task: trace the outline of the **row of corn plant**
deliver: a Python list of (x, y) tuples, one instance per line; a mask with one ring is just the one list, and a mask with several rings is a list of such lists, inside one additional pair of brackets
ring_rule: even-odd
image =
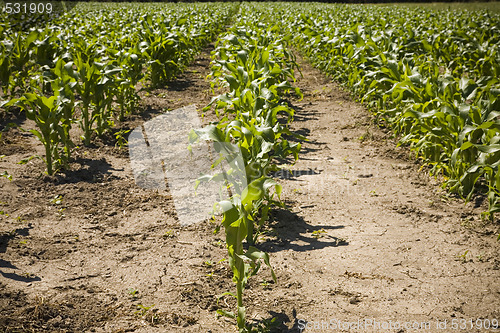
[[(116, 121), (123, 121), (137, 106), (139, 99), (138, 88), (149, 89), (165, 85), (187, 66), (208, 42), (224, 29), (233, 7), (203, 5), (141, 4), (101, 4), (98, 9), (82, 4), (71, 11), (55, 17), (45, 26), (33, 27), (26, 31), (15, 29), (7, 19), (2, 27), (0, 54), (0, 80), (2, 104), (5, 110), (15, 105), (26, 111), (28, 118), (34, 119), (38, 127), (36, 132), (43, 133), (43, 126), (50, 123), (53, 133), (68, 132), (66, 136), (51, 134), (50, 141), (35, 133), (45, 146), (47, 171), (50, 175), (67, 166), (73, 144), (69, 135), (72, 124), (77, 123), (81, 129), (83, 143), (87, 146), (91, 145), (94, 136), (102, 136), (114, 126)], [(64, 99), (60, 93), (61, 88), (64, 92)], [(65, 112), (58, 113), (59, 108)]]
[[(292, 91), (301, 96), (300, 89), (292, 87), (298, 67), (294, 56), (288, 49), (288, 43), (291, 38), (280, 33), (278, 26), (266, 24), (267, 18), (258, 12), (253, 6), (243, 5), (232, 27), (217, 40), (215, 49), (212, 53), (211, 77), (213, 86), (227, 91), (214, 98), (207, 109), (214, 108), (219, 120), (203, 128), (192, 131), (190, 137), (191, 142), (202, 140), (210, 140), (214, 142), (215, 150), (221, 154), (212, 167), (220, 164), (222, 160), (231, 161), (235, 159), (235, 155), (241, 154), (244, 164), (240, 169), (232, 167), (218, 174), (200, 178), (204, 180), (231, 179), (232, 174), (243, 171), (247, 186), (239, 189), (236, 182), (227, 182), (231, 197), (218, 203), (223, 212), (222, 225), (225, 232), (229, 261), (236, 287), (236, 293), (225, 293), (235, 297), (237, 301), (237, 313), (218, 310), (218, 313), (236, 319), (239, 332), (247, 332), (253, 330), (246, 322), (243, 294), (248, 278), (258, 272), (262, 260), (270, 268), (269, 255), (256, 247), (258, 231), (265, 223), (272, 205), (283, 206), (280, 200), (281, 186), (272, 178), (272, 174), (280, 168), (280, 163), (288, 159), (297, 160), (301, 144), (291, 139), (293, 135), (287, 126), (293, 118), (294, 112), (283, 100), (284, 95)], [(273, 280), (277, 279), (271, 268)], [(238, 147), (233, 149), (227, 147)]]
[(431, 174), (441, 174), (445, 178), (444, 186), (469, 200), (479, 190), (488, 196), (489, 206), (487, 213), (492, 220), (495, 212), (500, 212), (500, 80), (500, 15), (485, 11), (440, 11), (418, 8), (333, 5), (317, 4), (306, 8), (298, 5), (282, 4), (270, 7), (284, 23), (283, 27), (295, 35), (294, 43), (315, 65), (352, 90), (360, 99), (368, 104), (378, 118), (400, 135), (400, 143), (409, 145), (423, 162), (431, 167)]

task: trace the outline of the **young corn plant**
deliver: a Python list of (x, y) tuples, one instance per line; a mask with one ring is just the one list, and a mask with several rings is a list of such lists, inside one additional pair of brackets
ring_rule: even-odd
[(117, 59), (113, 64), (116, 67), (122, 66), (123, 70), (118, 78), (116, 94), (116, 101), (119, 105), (120, 110), (115, 117), (120, 121), (125, 120), (125, 117), (132, 114), (139, 100), (139, 97), (136, 91), (136, 86), (145, 75), (142, 73), (144, 65), (138, 54), (140, 51), (131, 49), (129, 53), (121, 49), (116, 55)]
[(97, 62), (94, 59), (98, 53), (95, 49), (97, 45), (89, 45), (84, 41), (79, 40), (80, 53), (78, 53), (74, 61), (78, 78), (76, 88), (81, 100), (80, 110), (82, 115), (78, 121), (83, 131), (82, 138), (86, 146), (90, 146), (92, 134), (94, 131), (100, 136), (113, 125), (112, 119), (111, 106), (118, 85), (118, 81), (116, 75), (122, 71), (122, 67), (116, 67), (111, 64), (106, 65), (105, 63)]
[(78, 77), (73, 68), (73, 63), (60, 58), (55, 64), (54, 68), (46, 70), (43, 76), (38, 77), (42, 87), (46, 85), (50, 87), (50, 96), (46, 97), (41, 92), (33, 93), (26, 93), (20, 98), (11, 100), (6, 106), (17, 105), (26, 112), (26, 117), (36, 122), (37, 128), (30, 130), (42, 143), (45, 148), (45, 160), (48, 175), (52, 175), (61, 169), (66, 168), (71, 157), (71, 152), (74, 145), (71, 139), (70, 134), (71, 127), (74, 120), (74, 112), (76, 104), (73, 91)]
[(70, 156), (71, 146), (68, 146), (71, 141), (68, 136), (68, 132), (65, 126), (66, 117), (68, 110), (74, 109), (74, 106), (69, 99), (59, 94), (48, 97), (38, 94), (26, 93), (20, 99), (16, 100), (16, 104), (25, 110), (27, 118), (33, 120), (39, 128), (30, 130), (45, 147), (45, 158), (43, 159), (46, 165), (48, 175), (52, 175), (60, 169), (66, 167)]
[[(199, 181), (225, 181), (230, 195), (230, 199), (217, 203), (223, 213), (222, 223), (225, 233), (230, 266), (233, 272), (233, 280), (236, 285), (236, 293), (225, 293), (237, 298), (237, 313), (218, 310), (219, 313), (236, 319), (239, 332), (248, 332), (252, 329), (246, 322), (243, 294), (248, 278), (257, 273), (262, 261), (270, 267), (268, 254), (259, 250), (255, 245), (258, 235), (254, 227), (261, 226), (267, 221), (270, 208), (274, 205), (283, 206), (280, 201), (281, 186), (270, 177), (272, 171), (279, 170), (278, 159), (285, 159), (290, 155), (297, 159), (301, 143), (292, 143), (284, 138), (283, 134), (293, 135), (287, 126), (293, 118), (293, 111), (282, 100), (282, 96), (291, 90), (301, 95), (287, 80), (296, 81), (292, 71), (297, 65), (294, 58), (286, 49), (287, 39), (278, 34), (275, 26), (270, 29), (258, 22), (261, 17), (241, 14), (233, 28), (218, 40), (213, 55), (212, 70), (213, 86), (220, 85), (228, 87), (228, 92), (213, 99), (208, 108), (215, 106), (219, 121), (204, 128), (192, 131), (190, 135), (190, 141), (209, 140), (213, 142), (216, 152), (221, 154), (212, 167), (220, 165), (222, 160), (227, 160), (229, 166), (234, 159), (233, 152), (227, 153), (228, 147), (235, 146), (243, 161), (242, 171), (231, 168), (213, 176), (202, 176)], [(235, 182), (231, 181), (231, 175), (244, 173), (246, 187), (242, 188)], [(284, 113), (287, 118), (284, 125), (279, 114)], [(271, 268), (271, 273), (274, 280), (277, 278)]]
[(18, 32), (12, 40), (4, 40), (0, 49), (2, 57), (0, 61), (0, 79), (2, 88), (2, 92), (5, 96), (9, 96), (13, 97), (18, 96), (29, 89), (28, 83), (30, 76), (32, 76), (35, 66), (35, 62), (32, 56), (36, 47), (35, 42), (39, 36), (39, 31), (32, 31), (28, 34), (25, 34)]
[[(238, 183), (229, 181), (233, 172), (237, 173), (242, 170), (225, 170), (222, 175), (218, 174), (205, 179), (214, 179), (225, 180), (232, 194), (229, 200), (220, 201), (217, 205), (223, 212), (222, 225), (224, 229), (229, 262), (233, 275), (233, 280), (236, 285), (236, 294), (228, 292), (220, 296), (229, 295), (235, 297), (237, 301), (237, 313), (222, 310), (218, 310), (219, 314), (236, 319), (239, 332), (249, 332), (249, 327), (246, 322), (245, 309), (243, 301), (243, 293), (249, 277), (253, 276), (260, 270), (262, 260), (271, 269), (272, 278), (276, 281), (276, 276), (270, 265), (268, 254), (259, 250), (248, 242), (248, 233), (253, 231), (253, 225), (262, 212), (261, 219), (265, 220), (270, 207), (277, 202), (274, 198), (276, 196), (278, 201), (281, 191), (281, 186), (271, 178), (262, 176), (254, 180), (244, 188), (238, 187)], [(230, 147), (230, 142), (225, 141), (225, 137), (222, 131), (215, 126), (209, 126), (202, 129), (193, 131), (190, 137), (192, 143), (201, 140), (210, 140), (214, 142), (223, 144), (214, 146), (217, 152), (222, 154), (218, 160), (219, 164), (222, 159), (231, 160), (235, 157), (227, 153), (227, 147)], [(274, 194), (270, 193), (272, 188), (276, 189)]]
[[(298, 67), (293, 56), (286, 49), (287, 38), (279, 35), (276, 25), (266, 29), (262, 24), (255, 23), (251, 25), (242, 22), (259, 22), (260, 17), (245, 17), (224, 36), (217, 41), (216, 48), (213, 53), (214, 57), (211, 76), (215, 84), (228, 86), (229, 92), (214, 98), (209, 107), (213, 104), (221, 117), (217, 127), (223, 131), (227, 141), (237, 143), (241, 150), (246, 166), (247, 184), (263, 176), (268, 176), (279, 169), (276, 159), (285, 159), (290, 155), (297, 159), (301, 143), (287, 141), (283, 135), (293, 136), (286, 126), (293, 118), (293, 110), (281, 101), (281, 97), (291, 89), (301, 96), (300, 90), (291, 86), (287, 80), (295, 81), (293, 69)], [(248, 223), (247, 242), (253, 245), (257, 237), (253, 223)], [(279, 121), (279, 113), (283, 113), (287, 116), (286, 125)], [(268, 216), (266, 211), (263, 216)]]

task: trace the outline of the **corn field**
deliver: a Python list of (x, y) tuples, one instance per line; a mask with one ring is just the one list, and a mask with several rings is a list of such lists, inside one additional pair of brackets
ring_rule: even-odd
[[(300, 159), (302, 145), (308, 138), (291, 129), (296, 111), (289, 100), (300, 100), (304, 96), (295, 83), (301, 76), (297, 53), (351, 93), (352, 97), (367, 107), (377, 124), (392, 131), (400, 145), (412, 152), (423, 170), (440, 180), (444, 189), (468, 201), (483, 195), (489, 203), (482, 216), (493, 221), (500, 208), (500, 14), (486, 10), (466, 11), (441, 11), (422, 7), (376, 6), (309, 3), (178, 3), (80, 3), (75, 8), (48, 18), (16, 18), (4, 9), (0, 17), (0, 113), (21, 112), (37, 126), (29, 132), (43, 144), (46, 173), (51, 176), (66, 171), (82, 145), (87, 148), (130, 116), (140, 114), (142, 93), (167, 86), (178, 77), (203, 49), (212, 44), (209, 81), (213, 98), (199, 113), (212, 112), (216, 118), (207, 125), (193, 130), (186, 140), (193, 144), (202, 141), (212, 142), (220, 157), (211, 167), (234, 158), (235, 151), (227, 151), (232, 144), (242, 154), (247, 187), (241, 188), (235, 183), (227, 185), (232, 196), (227, 200), (213, 203), (224, 211), (215, 229), (223, 231), (235, 292), (224, 293), (236, 299), (235, 311), (216, 310), (218, 314), (232, 319), (240, 332), (259, 332), (246, 318), (244, 294), (249, 278), (257, 274), (263, 262), (270, 270), (274, 281), (281, 278), (274, 273), (271, 255), (259, 249), (259, 239), (274, 208), (287, 209), (281, 198), (283, 189), (275, 174)], [(221, 174), (200, 176), (199, 182), (226, 182), (236, 170), (226, 170)], [(80, 135), (76, 138), (71, 135), (76, 129)], [(13, 180), (5, 171), (3, 176)]]

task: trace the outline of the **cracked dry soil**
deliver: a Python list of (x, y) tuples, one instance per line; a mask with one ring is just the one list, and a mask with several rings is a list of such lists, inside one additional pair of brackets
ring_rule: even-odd
[[(279, 281), (272, 283), (269, 271), (264, 268), (250, 280), (245, 296), (248, 318), (255, 321), (277, 317), (276, 332), (299, 332), (301, 324), (335, 320), (346, 322), (364, 320), (432, 323), (431, 332), (437, 331), (434, 322), (457, 319), (500, 319), (499, 248), (496, 236), (499, 231), (498, 222), (483, 222), (479, 214), (485, 207), (480, 197), (467, 204), (440, 189), (439, 179), (431, 178), (405, 148), (399, 147), (389, 133), (374, 125), (370, 113), (334, 83), (299, 57), (303, 75), (297, 83), (305, 95), (302, 101), (292, 97), (289, 101), (296, 111), (293, 129), (307, 137), (299, 161), (281, 174), (284, 199), (291, 210), (273, 210), (268, 231), (261, 239), (259, 247), (269, 252)], [(230, 310), (236, 303), (226, 296), (217, 301), (216, 296), (234, 288), (225, 258), (224, 233), (213, 234), (214, 225), (210, 220), (184, 228), (178, 224), (171, 196), (168, 192), (140, 189), (134, 182), (126, 149), (118, 149), (111, 138), (97, 142), (93, 148), (79, 148), (69, 171), (56, 177), (44, 177), (42, 161), (34, 159), (26, 165), (16, 164), (19, 160), (42, 152), (41, 145), (31, 136), (13, 127), (4, 132), (0, 146), (0, 170), (8, 170), (14, 180), (0, 179), (0, 332), (230, 332), (236, 330), (233, 322), (216, 316), (216, 308)], [(120, 129), (132, 129), (168, 109), (174, 109), (194, 103), (200, 108), (209, 103), (212, 95), (205, 80), (208, 70), (210, 48), (208, 48), (167, 88), (155, 90), (148, 96), (142, 93), (141, 112), (120, 125)], [(34, 126), (21, 116), (13, 114), (2, 118), (1, 126), (15, 122), (26, 128)], [(385, 330), (389, 332), (411, 332), (405, 328)], [(365, 327), (357, 331), (378, 331)]]

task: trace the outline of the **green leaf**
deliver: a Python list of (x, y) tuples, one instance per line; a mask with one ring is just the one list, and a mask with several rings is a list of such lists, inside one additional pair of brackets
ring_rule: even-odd
[(464, 151), (465, 150), (466, 150), (471, 147), (475, 145), (471, 142), (468, 141), (464, 143), (460, 148), (460, 150)]
[(0, 172), (0, 176), (3, 177), (7, 178), (10, 181), (12, 181), (12, 177), (7, 171), (3, 171), (1, 174)]
[(26, 164), (30, 161), (35, 158), (37, 158), (41, 159), (41, 157), (37, 155), (33, 155), (28, 158), (20, 160), (17, 164), (22, 164), (20, 165)]
[(209, 125), (201, 129), (196, 129), (191, 131), (189, 135), (190, 144), (191, 143), (196, 142), (192, 140), (212, 140), (216, 142), (224, 142), (225, 140), (225, 136), (219, 128), (215, 125)]
[[(264, 197), (264, 188), (263, 186), (266, 179), (265, 177), (261, 177), (251, 182), (243, 191), (241, 195), (242, 200), (241, 201), (243, 205), (248, 207), (249, 206), (247, 205), (256, 200), (263, 199)], [(251, 208), (247, 208), (247, 210), (249, 209)]]
[(222, 309), (218, 309), (216, 310), (217, 314), (218, 314), (222, 316), (234, 319), (236, 318), (236, 315), (232, 312), (227, 311)]
[(478, 150), (485, 153), (494, 153), (500, 151), (500, 144), (493, 144), (491, 145), (475, 145)]

